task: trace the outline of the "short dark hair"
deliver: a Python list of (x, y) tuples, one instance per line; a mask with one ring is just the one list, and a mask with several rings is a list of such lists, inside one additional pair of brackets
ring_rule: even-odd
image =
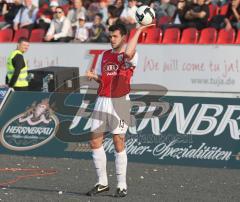
[(61, 9), (61, 10), (64, 14), (64, 10), (63, 7), (59, 6), (55, 8), (57, 9)]
[(29, 42), (28, 38), (24, 37), (20, 37), (18, 40), (18, 43), (27, 42)]
[(96, 16), (100, 17), (101, 21), (103, 18), (103, 14), (102, 13), (98, 13), (94, 16)]
[(117, 10), (117, 8), (113, 5), (109, 5), (107, 9), (108, 9), (108, 13), (112, 16), (110, 17), (118, 17)]
[(118, 23), (114, 24), (109, 27), (109, 31), (113, 32), (114, 31), (119, 30), (122, 36), (123, 35), (127, 35), (128, 33), (127, 29), (125, 25), (121, 23)]

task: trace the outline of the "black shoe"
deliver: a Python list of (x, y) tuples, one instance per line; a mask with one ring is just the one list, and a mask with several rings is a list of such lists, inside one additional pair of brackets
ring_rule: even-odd
[(99, 193), (105, 192), (110, 190), (108, 189), (110, 189), (108, 185), (104, 186), (106, 185), (97, 184), (95, 187), (88, 192), (87, 193), (86, 195), (91, 196), (93, 196)]
[(127, 189), (123, 189), (117, 188), (116, 193), (115, 192), (114, 197), (125, 197), (127, 194)]

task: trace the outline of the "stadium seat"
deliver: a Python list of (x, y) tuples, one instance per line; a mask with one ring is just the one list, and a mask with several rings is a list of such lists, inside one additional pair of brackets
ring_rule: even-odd
[(202, 44), (212, 44), (216, 43), (217, 35), (217, 30), (214, 28), (210, 27), (208, 28), (202, 29), (200, 35), (199, 42), (197, 43)]
[(224, 15), (224, 17), (227, 13), (229, 8), (229, 4), (226, 4), (220, 7), (220, 12), (219, 13), (220, 15)]
[(238, 30), (235, 42), (235, 44), (240, 44), (240, 30)]
[(163, 25), (168, 24), (172, 21), (172, 18), (168, 16), (162, 16), (158, 21), (157, 26), (160, 27)]
[(4, 16), (0, 15), (0, 22), (4, 22), (5, 20), (4, 21)]
[(70, 4), (66, 4), (61, 6), (62, 7), (65, 14), (67, 17), (68, 12), (70, 8)]
[(158, 43), (158, 41), (162, 39), (162, 30), (158, 28), (150, 28), (144, 31), (145, 33), (145, 35), (143, 43), (147, 44)]
[(33, 29), (30, 36), (29, 41), (32, 42), (43, 42), (43, 41), (45, 34), (45, 30), (43, 29)]
[(183, 30), (180, 42), (182, 44), (196, 44), (198, 40), (198, 30), (195, 28), (187, 28)]
[(218, 34), (217, 43), (218, 44), (233, 44), (235, 40), (235, 34), (236, 34), (234, 29), (227, 30), (225, 29), (221, 29)]
[(28, 38), (29, 36), (29, 31), (30, 30), (26, 29), (22, 28), (24, 29), (19, 29), (16, 31), (15, 32), (14, 37), (12, 42), (17, 42), (20, 37), (24, 37)]
[[(164, 33), (162, 41), (163, 44), (175, 44), (179, 43), (180, 39), (180, 29), (176, 28), (167, 28)], [(160, 41), (159, 42), (160, 44)]]
[[(136, 31), (136, 28), (132, 29), (131, 30), (128, 37), (127, 41), (129, 41), (134, 35)], [(139, 37), (138, 42), (139, 43), (143, 43), (144, 39), (146, 35), (143, 31)]]
[(13, 37), (13, 30), (11, 29), (3, 29), (5, 30), (0, 30), (0, 42), (11, 42)]
[(214, 16), (218, 14), (219, 10), (218, 6), (211, 4), (208, 5), (209, 9), (209, 14), (208, 21), (210, 21)]

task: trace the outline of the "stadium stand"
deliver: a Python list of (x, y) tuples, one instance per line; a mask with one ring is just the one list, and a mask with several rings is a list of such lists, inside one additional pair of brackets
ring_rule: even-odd
[(11, 29), (3, 29), (5, 30), (0, 30), (0, 42), (11, 42), (13, 37), (13, 30)]
[(45, 34), (45, 30), (43, 29), (36, 29), (32, 30), (32, 31), (30, 35), (29, 41), (32, 42), (43, 42), (43, 41)]
[(145, 33), (145, 37), (144, 42), (146, 44), (158, 43), (159, 39), (161, 42), (162, 38), (162, 30), (159, 28), (149, 28), (151, 29), (147, 29), (144, 33)]
[(224, 29), (221, 29), (218, 33), (218, 35), (216, 43), (219, 44), (233, 44), (235, 40), (235, 30), (233, 29), (228, 30)]
[(208, 21), (210, 21), (214, 16), (218, 14), (219, 10), (218, 6), (211, 4), (209, 4), (208, 8), (209, 6), (209, 16)]
[(180, 36), (181, 32), (180, 29), (176, 28), (167, 28), (164, 33), (162, 43), (165, 44), (178, 44), (180, 41)]
[(197, 29), (195, 28), (187, 28), (183, 30), (180, 42), (182, 44), (196, 44), (198, 41), (198, 37), (199, 33)]
[(4, 16), (1, 16), (0, 14), (0, 22), (3, 22), (4, 20)]
[(235, 44), (240, 44), (240, 30), (238, 30), (235, 42)]
[(172, 23), (172, 18), (168, 16), (162, 16), (158, 21), (157, 25), (158, 23), (158, 27), (161, 27), (162, 25), (169, 24), (171, 21)]
[(13, 42), (17, 42), (19, 38), (24, 37), (29, 38), (29, 31), (30, 30), (26, 29), (22, 28), (24, 29), (20, 29), (16, 31), (15, 31), (13, 40), (11, 41)]
[(212, 44), (216, 43), (217, 37), (217, 30), (214, 28), (206, 28), (202, 30), (201, 31), (199, 41), (198, 43), (201, 44)]
[(229, 4), (226, 4), (222, 6), (218, 9), (220, 9), (219, 13), (220, 15), (224, 15), (224, 17), (227, 13), (229, 8)]
[[(128, 41), (133, 37), (136, 31), (136, 28), (135, 28), (131, 30), (129, 34), (129, 36), (127, 40)], [(142, 33), (138, 40), (138, 43), (143, 43), (144, 42), (145, 34), (143, 31)]]
[[(224, 24), (223, 18), (229, 19), (231, 21), (234, 17), (232, 13), (232, 3), (230, 2), (221, 5), (210, 1), (208, 1), (209, 13), (208, 21), (208, 25), (202, 29), (198, 27), (198, 30), (192, 27), (193, 25), (186, 23), (185, 25), (183, 20), (182, 22), (178, 10), (173, 17), (166, 16), (162, 16), (159, 18), (156, 17), (154, 21), (157, 27), (149, 29), (143, 32), (138, 41), (139, 43), (150, 44), (156, 43), (171, 44), (171, 43), (176, 44), (212, 44), (216, 43), (219, 44), (234, 43), (239, 44), (239, 33), (233, 21), (230, 23), (231, 25), (227, 27), (221, 27), (220, 24)], [(16, 42), (18, 38), (22, 36), (29, 37), (30, 42), (44, 42), (43, 37), (45, 33), (38, 24), (37, 21), (34, 28), (31, 33), (25, 29), (21, 29), (14, 32), (10, 28), (6, 29), (0, 30), (0, 42)], [(93, 4), (99, 12), (107, 12), (102, 10), (98, 1), (91, 1), (87, 2), (83, 1), (83, 7), (87, 10), (84, 13), (84, 17), (86, 20), (86, 25), (87, 29), (91, 28), (93, 22), (92, 22), (90, 17), (91, 13), (89, 9)], [(73, 8), (73, 1), (64, 1), (64, 3), (59, 3), (67, 16), (68, 11)], [(46, 18), (50, 11), (50, 1), (39, 5), (39, 9), (43, 9), (45, 5), (47, 7), (46, 13), (43, 14), (48, 21), (51, 22), (52, 18)], [(221, 22), (217, 23), (218, 27), (213, 26), (212, 21), (217, 19), (213, 17), (219, 17), (219, 15), (223, 17)], [(128, 40), (131, 39), (136, 30), (134, 27), (129, 33)], [(109, 1), (107, 5), (115, 6), (116, 1)], [(177, 5), (179, 1), (177, 0), (171, 0), (171, 4)], [(235, 30), (225, 31), (221, 29), (224, 28), (229, 30), (231, 26), (235, 28)], [(108, 21), (104, 21), (105, 28), (109, 27)], [(3, 12), (0, 16), (0, 22), (4, 20)], [(114, 20), (119, 22), (119, 15)], [(76, 31), (76, 26), (71, 27)], [(151, 6), (156, 9), (153, 5)], [(237, 36), (235, 39), (235, 34)], [(90, 40), (85, 41), (89, 42)]]

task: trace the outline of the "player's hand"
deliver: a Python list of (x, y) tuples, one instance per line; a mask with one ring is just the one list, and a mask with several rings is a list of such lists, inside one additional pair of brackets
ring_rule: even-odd
[(54, 37), (53, 35), (48, 35), (46, 36), (45, 37), (46, 42), (47, 41), (51, 41)]
[(88, 70), (85, 75), (87, 76), (89, 80), (91, 80), (97, 77), (97, 75), (92, 71)]
[(13, 28), (16, 32), (18, 29), (18, 24), (15, 23), (13, 27)]
[(157, 25), (153, 23), (152, 24), (144, 25), (139, 25), (141, 26), (137, 29), (141, 31), (142, 31), (146, 29), (151, 27), (155, 27)]

